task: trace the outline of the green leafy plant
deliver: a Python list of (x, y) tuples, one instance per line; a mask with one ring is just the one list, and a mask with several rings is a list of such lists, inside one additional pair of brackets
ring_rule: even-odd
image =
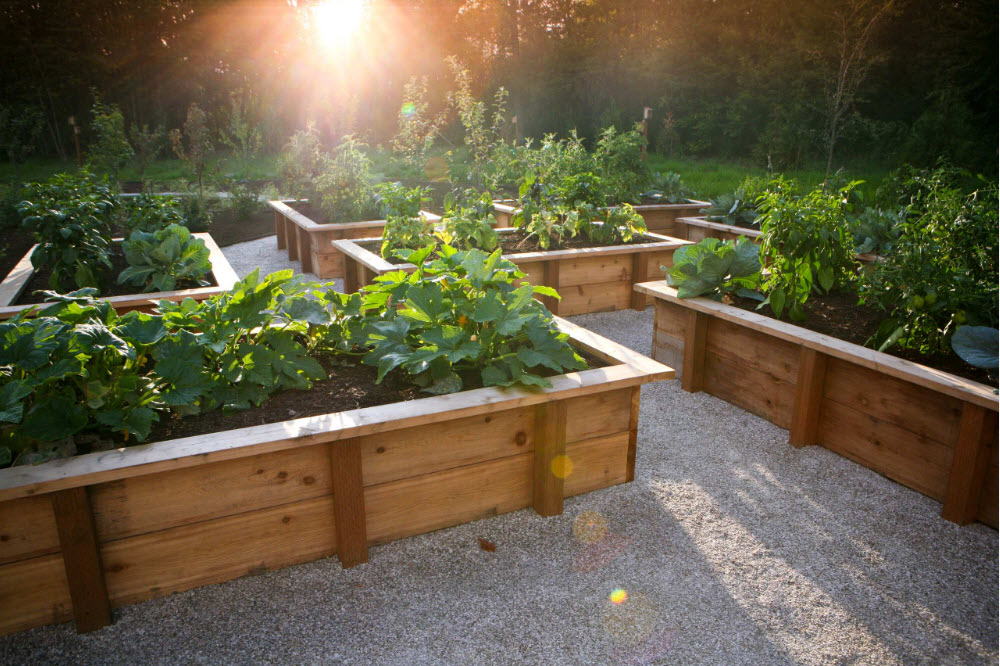
[(490, 252), (499, 246), (499, 237), (495, 229), (496, 222), (494, 206), (490, 192), (479, 192), (473, 189), (468, 189), (460, 193), (450, 193), (445, 200), (445, 213), (441, 222), (441, 230), (435, 235), (446, 244), (465, 250), (475, 248)]
[(279, 159), (279, 169), (283, 191), (298, 200), (312, 196), (314, 180), (320, 175), (325, 165), (325, 157), (320, 144), (318, 132), (314, 124), (310, 123), (306, 129), (296, 131), (285, 145), (284, 149)]
[(915, 195), (893, 250), (865, 274), (860, 288), (862, 300), (885, 311), (888, 317), (870, 343), (883, 351), (894, 344), (924, 353), (947, 352), (949, 339), (959, 325), (965, 324), (997, 327), (998, 315), (998, 241), (997, 186), (994, 181), (970, 193), (940, 177), (931, 177), (926, 183), (926, 190)]
[(349, 136), (344, 138), (335, 151), (331, 159), (327, 160), (321, 172), (313, 181), (314, 189), (318, 202), (313, 202), (329, 222), (352, 222), (375, 218), (378, 208), (375, 200), (371, 174), (371, 162), (362, 150), (362, 145), (355, 137)]
[(144, 291), (170, 291), (175, 289), (179, 282), (192, 282), (204, 287), (209, 283), (202, 278), (209, 274), (212, 268), (207, 247), (202, 239), (194, 237), (186, 227), (175, 224), (153, 232), (135, 230), (123, 244), (123, 250), (129, 265), (118, 277), (118, 282), (142, 286)]
[(689, 199), (690, 193), (688, 188), (684, 185), (680, 174), (674, 172), (662, 173), (657, 172), (650, 178), (650, 189), (642, 193), (641, 197), (664, 203), (671, 204), (684, 203)]
[(883, 255), (891, 253), (900, 235), (903, 216), (903, 211), (894, 211), (868, 207), (852, 221), (852, 232), (854, 236), (855, 247), (857, 254), (864, 254), (873, 253)]
[(143, 193), (134, 197), (122, 198), (118, 218), (118, 224), (123, 227), (127, 233), (137, 230), (148, 232), (153, 232), (175, 224), (185, 225), (184, 209), (176, 197), (165, 195), (156, 195)]
[(616, 203), (621, 202), (638, 203), (642, 193), (649, 183), (651, 178), (649, 168), (643, 158), (643, 152), (646, 142), (637, 125), (633, 129), (619, 133), (613, 125), (601, 131), (593, 155), (596, 174), (602, 178), (610, 191), (611, 200)]
[(707, 296), (717, 300), (731, 294), (760, 300), (764, 298), (757, 290), (761, 281), (761, 266), (758, 246), (744, 237), (734, 241), (723, 241), (713, 238), (706, 238), (698, 243), (678, 248), (673, 254), (673, 265), (669, 268), (661, 265), (666, 274), (666, 282), (677, 289), (679, 298), (689, 298)]
[(595, 207), (602, 207), (612, 203), (620, 203), (619, 201), (611, 202), (609, 198), (610, 194), (608, 188), (601, 178), (590, 172), (585, 172), (566, 177), (561, 181), (556, 189), (556, 195), (563, 201), (571, 205), (575, 205), (579, 202), (589, 204)]
[(239, 175), (245, 177), (248, 161), (259, 152), (262, 144), (262, 136), (256, 120), (257, 110), (257, 100), (250, 89), (241, 88), (230, 93), (229, 107), (226, 113), (220, 137), (220, 141), (231, 149), (239, 164), (240, 170)]
[(550, 386), (544, 375), (587, 367), (568, 343), (566, 335), (558, 332), (543, 305), (532, 297), (536, 294), (559, 296), (548, 287), (514, 286), (523, 276), (512, 263), (502, 258), (499, 249), (489, 255), (479, 250), (460, 252), (446, 245), (429, 261), (432, 247), (399, 254), (418, 268), (410, 275), (399, 270), (379, 276), (374, 284), (364, 288), (362, 311), (379, 313), (366, 327), (369, 351), (362, 361), (378, 368), (378, 380), (397, 367), (409, 374), (411, 380), (430, 394), (453, 393), (469, 385), (497, 386), (524, 385)]
[(51, 270), (49, 284), (54, 290), (63, 292), (85, 287), (101, 287), (107, 269), (111, 269), (110, 248), (111, 226), (117, 201), (106, 184), (98, 181), (85, 171), (78, 175), (60, 174), (41, 184), (30, 186), (26, 193), (26, 200), (18, 204), (23, 226), (32, 232), (38, 245), (30, 257), (35, 270)]
[(854, 245), (847, 218), (851, 209), (851, 192), (859, 183), (853, 182), (836, 191), (828, 191), (818, 188), (801, 197), (793, 193), (788, 181), (776, 181), (772, 189), (761, 196), (760, 203), (762, 213), (759, 219), (762, 232), (761, 253), (768, 271), (764, 286), (768, 296), (762, 305), (770, 305), (778, 318), (787, 309), (791, 319), (804, 320), (803, 306), (811, 293), (826, 293), (849, 284), (854, 276)]
[(434, 242), (434, 225), (421, 215), (421, 210), (429, 200), (429, 189), (420, 187), (408, 188), (398, 183), (382, 183), (375, 188), (375, 200), (380, 206), (386, 222), (383, 232), (383, 240), (381, 251), (383, 257), (389, 259), (397, 249), (415, 249)]
[(207, 114), (200, 107), (197, 103), (192, 103), (188, 109), (183, 129), (174, 129), (170, 131), (169, 137), (173, 151), (178, 158), (185, 161), (193, 174), (198, 185), (198, 196), (202, 196), (203, 186), (203, 181), (208, 159), (213, 147)]
[(429, 113), (430, 105), (428, 98), (428, 76), (418, 78), (413, 76), (404, 87), (402, 101), (397, 122), (397, 132), (392, 142), (392, 149), (395, 154), (399, 155), (408, 166), (423, 171), (431, 148), (447, 119), (447, 112), (443, 111), (433, 117)]
[(111, 173), (113, 180), (117, 183), (119, 170), (128, 163), (133, 156), (134, 152), (126, 133), (124, 119), (121, 111), (116, 105), (104, 103), (96, 94), (92, 110), (92, 127), (95, 138), (88, 151), (88, 165), (97, 170)]
[(162, 152), (167, 142), (167, 135), (162, 126), (152, 129), (147, 124), (139, 125), (133, 124), (129, 130), (129, 138), (134, 151), (134, 163), (138, 173), (139, 179), (145, 189), (145, 172), (150, 162)]

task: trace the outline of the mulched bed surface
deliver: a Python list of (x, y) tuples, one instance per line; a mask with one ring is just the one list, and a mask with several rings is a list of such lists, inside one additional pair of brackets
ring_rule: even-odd
[[(867, 306), (857, 305), (857, 295), (837, 293), (821, 296), (811, 295), (804, 308), (808, 318), (802, 322), (789, 321), (786, 315), (782, 321), (853, 344), (862, 345), (876, 332), (885, 315), (882, 311)], [(969, 365), (955, 354), (939, 354), (927, 356), (894, 347), (886, 351), (890, 355), (992, 386), (997, 386), (997, 381), (991, 381), (986, 371)], [(734, 297), (732, 304), (741, 309), (774, 318), (773, 311), (768, 306), (760, 310), (756, 309), (759, 303), (751, 299)]]
[[(312, 390), (287, 390), (274, 395), (262, 405), (245, 411), (225, 412), (221, 410), (183, 417), (169, 417), (155, 424), (147, 441), (152, 442), (279, 422), (291, 419), (308, 417), (429, 397), (417, 387), (406, 381), (402, 373), (389, 372), (380, 384), (376, 384), (377, 368), (331, 356), (317, 357), (329, 376), (326, 380), (314, 382)], [(606, 367), (608, 363), (578, 350), (590, 368)], [(466, 384), (472, 386), (471, 378), (466, 378)]]
[[(101, 297), (139, 294), (143, 293), (141, 287), (130, 284), (117, 284), (117, 276), (128, 267), (128, 263), (119, 246), (114, 246), (111, 256), (113, 268), (106, 273), (108, 283), (106, 288), (101, 291)], [(52, 271), (48, 268), (35, 272), (20, 296), (15, 302), (16, 305), (36, 304), (45, 302), (44, 296), (34, 293), (39, 290), (51, 290), (49, 279)], [(191, 281), (180, 281), (174, 290), (194, 288), (201, 286)], [(217, 286), (217, 282), (211, 274), (204, 277), (210, 286)]]

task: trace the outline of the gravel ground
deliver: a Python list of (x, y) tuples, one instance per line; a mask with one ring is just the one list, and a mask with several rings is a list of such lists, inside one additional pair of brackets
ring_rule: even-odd
[[(525, 510), (372, 548), (369, 563), (345, 572), (333, 558), (117, 609), (113, 626), (79, 637), (68, 623), (0, 639), (0, 663), (135, 663), (554, 664), (996, 664), (998, 660), (998, 532), (980, 524), (960, 528), (939, 518), (939, 504), (823, 449), (789, 447), (785, 431), (709, 395), (684, 393), (674, 381), (643, 387), (636, 482), (566, 500), (564, 515), (546, 519)], [(650, 350), (652, 312), (584, 315), (574, 321), (646, 354)], [(240, 273), (274, 253), (273, 238), (225, 249)], [(495, 553), (480, 549), (480, 537), (496, 543)]]

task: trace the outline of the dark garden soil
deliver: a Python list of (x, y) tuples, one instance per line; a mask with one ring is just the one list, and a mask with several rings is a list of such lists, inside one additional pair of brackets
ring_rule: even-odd
[[(101, 297), (142, 294), (142, 287), (127, 283), (118, 285), (117, 276), (129, 266), (124, 254), (120, 250), (120, 246), (116, 245), (111, 255), (111, 259), (113, 268), (106, 273), (107, 286), (101, 290)], [(49, 281), (52, 271), (47, 268), (35, 272), (23, 291), (14, 304), (19, 305), (36, 304), (45, 302), (45, 297), (35, 292), (42, 290), (52, 290)], [(192, 281), (180, 281), (174, 289), (178, 290), (196, 288), (202, 286), (218, 286), (214, 277), (210, 274), (204, 278), (208, 285), (201, 285)]]
[[(287, 390), (274, 395), (260, 406), (244, 411), (226, 412), (219, 410), (185, 417), (173, 416), (155, 423), (148, 439), (150, 442), (204, 434), (350, 410), (430, 397), (418, 387), (406, 381), (402, 373), (389, 372), (380, 384), (376, 384), (377, 368), (336, 357), (327, 356), (318, 358), (328, 375), (328, 379), (315, 382), (311, 390)], [(579, 352), (590, 368), (606, 367), (607, 363), (588, 354)], [(467, 377), (466, 382), (471, 388), (474, 377)]]
[(228, 210), (215, 213), (212, 223), (206, 230), (220, 248), (235, 244), (267, 237), (275, 233), (274, 220), (274, 212), (270, 207), (264, 206), (248, 219), (240, 220), (233, 211)]
[[(570, 239), (562, 243), (557, 247), (542, 249), (536, 238), (527, 238), (525, 233), (519, 231), (500, 234), (500, 245), (505, 254), (517, 254), (522, 253), (605, 247), (612, 247), (620, 244), (607, 244), (597, 243), (581, 237)], [(381, 241), (357, 242), (357, 245), (381, 257)], [(629, 245), (645, 243), (660, 242), (661, 239), (647, 236), (637, 236), (631, 241), (620, 245)], [(400, 259), (394, 257), (386, 260), (395, 265), (408, 263)]]
[[(857, 304), (857, 295), (836, 293), (820, 296), (811, 295), (805, 306), (807, 318), (804, 322), (789, 321), (786, 316), (782, 321), (847, 342), (863, 346), (875, 333), (885, 317), (884, 313), (874, 308)], [(909, 350), (892, 348), (885, 352), (895, 357), (917, 363), (991, 386), (996, 386), (998, 382), (992, 381), (985, 370), (973, 367), (954, 354), (923, 355)], [(731, 304), (741, 309), (774, 318), (773, 310), (768, 306), (757, 311), (758, 301), (735, 296)]]
[(6, 277), (14, 268), (35, 243), (32, 234), (19, 228), (4, 228), (0, 233), (0, 270), (0, 277)]

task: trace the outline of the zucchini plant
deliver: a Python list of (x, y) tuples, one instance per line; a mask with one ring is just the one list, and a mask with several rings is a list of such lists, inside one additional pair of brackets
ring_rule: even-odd
[(187, 282), (205, 286), (209, 284), (204, 278), (212, 271), (209, 251), (203, 240), (194, 237), (185, 226), (173, 224), (163, 229), (151, 232), (136, 230), (123, 244), (123, 250), (129, 265), (118, 277), (119, 284), (129, 283), (143, 288), (144, 292), (174, 290), (179, 283)]

